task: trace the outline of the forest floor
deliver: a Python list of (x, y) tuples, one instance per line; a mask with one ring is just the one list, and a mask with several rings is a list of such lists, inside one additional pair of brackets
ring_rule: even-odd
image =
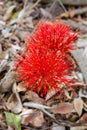
[[(0, 0), (0, 130), (64, 130), (68, 130), (70, 126), (72, 130), (87, 130), (87, 0), (80, 0), (78, 3), (78, 0), (40, 0)], [(71, 51), (72, 58), (75, 63), (76, 68), (73, 72), (73, 78), (77, 81), (72, 84), (70, 89), (65, 89), (67, 88), (62, 89), (60, 94), (56, 93), (49, 94), (52, 92), (47, 94), (46, 99), (41, 98), (36, 93), (31, 91), (27, 92), (22, 86), (22, 84), (17, 81), (15, 77), (15, 73), (14, 68), (15, 57), (19, 51), (23, 50), (25, 43), (26, 38), (24, 38), (34, 32), (37, 24), (44, 19), (51, 21), (61, 20), (65, 23), (70, 25), (73, 29), (73, 31), (78, 30), (82, 33), (81, 34), (77, 41), (77, 50)]]

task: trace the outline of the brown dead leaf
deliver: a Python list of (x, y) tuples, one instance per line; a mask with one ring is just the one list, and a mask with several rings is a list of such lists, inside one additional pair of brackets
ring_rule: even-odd
[(72, 112), (74, 109), (73, 104), (69, 103), (61, 103), (61, 104), (53, 106), (52, 108), (52, 112), (55, 114), (66, 114)]
[(83, 114), (83, 116), (79, 119), (80, 120), (76, 122), (78, 123), (82, 123), (81, 124), (87, 123), (87, 113)]
[(22, 110), (22, 104), (18, 93), (16, 89), (16, 84), (14, 84), (13, 89), (13, 94), (11, 94), (11, 95), (8, 99), (7, 104), (7, 108), (13, 112), (16, 113), (20, 113)]
[(79, 116), (81, 116), (83, 108), (83, 102), (81, 98), (75, 98), (74, 101), (73, 105), (74, 103), (74, 107)]
[(32, 101), (34, 102), (43, 104), (44, 103), (44, 99), (40, 98), (35, 92), (29, 91), (23, 96), (22, 101), (23, 99), (23, 101), (27, 99), (27, 100)]
[(0, 84), (0, 92), (7, 92), (12, 89), (12, 86), (15, 81), (15, 72), (11, 70), (9, 70), (1, 81)]
[(27, 90), (24, 86), (23, 88), (23, 83), (21, 81), (17, 86), (17, 91), (20, 92), (25, 92)]
[(22, 124), (26, 125), (30, 124), (36, 127), (41, 127), (42, 126), (44, 122), (44, 118), (43, 113), (39, 111), (36, 111), (32, 113), (24, 116), (22, 119)]

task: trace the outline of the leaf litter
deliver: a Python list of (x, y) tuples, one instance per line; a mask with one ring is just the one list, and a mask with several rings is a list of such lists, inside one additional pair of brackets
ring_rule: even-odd
[[(76, 65), (76, 70), (72, 73), (74, 73), (73, 76), (78, 84), (73, 83), (72, 88), (63, 90), (61, 90), (61, 93), (56, 92), (56, 93), (53, 91), (48, 94), (45, 100), (40, 97), (35, 93), (31, 91), (27, 92), (22, 86), (22, 82), (18, 83), (15, 75), (16, 75), (15, 69), (13, 63), (18, 52), (19, 54), (21, 49), (22, 50), (23, 50), (25, 43), (24, 37), (26, 37), (26, 34), (31, 35), (27, 32), (33, 33), (38, 22), (45, 18), (47, 19), (54, 20), (60, 18), (70, 19), (75, 22), (75, 20), (79, 21), (81, 24), (81, 28), (83, 32), (82, 36), (79, 38), (78, 43), (77, 45), (79, 50), (83, 49), (82, 53), (82, 57), (87, 58), (87, 44), (86, 46), (87, 39), (87, 35), (83, 33), (85, 33), (84, 26), (86, 27), (87, 25), (86, 23), (83, 27), (82, 24), (86, 21), (87, 17), (85, 13), (84, 12), (85, 19), (82, 15), (83, 12), (79, 14), (79, 11), (80, 10), (76, 10), (76, 7), (71, 8), (70, 5), (68, 8), (65, 6), (70, 12), (64, 12), (63, 3), (55, 2), (54, 1), (46, 3), (45, 0), (30, 1), (26, 0), (17, 0), (19, 1), (14, 0), (12, 1), (2, 0), (0, 3), (0, 32), (1, 30), (0, 37), (0, 91), (0, 124), (0, 128), (4, 130), (9, 129), (7, 130), (12, 130), (16, 129), (18, 130), (33, 129), (37, 130), (38, 128), (43, 129), (49, 128), (47, 129), (49, 130), (49, 129), (54, 127), (53, 123), (54, 121), (57, 125), (55, 128), (59, 125), (66, 126), (72, 126), (83, 125), (81, 124), (87, 125), (87, 114), (86, 116), (87, 108), (87, 98), (86, 94), (87, 92), (86, 88), (87, 86), (85, 80), (84, 80), (87, 75), (85, 74), (84, 73), (83, 69), (84, 69), (83, 65), (87, 63), (86, 61), (87, 59), (82, 61), (77, 59), (73, 53), (73, 60), (75, 61)], [(81, 18), (80, 21), (77, 17), (78, 13)], [(79, 62), (83, 62), (84, 61), (84, 63), (79, 65), (78, 61)], [(58, 7), (59, 11), (55, 10), (58, 9), (55, 7)], [(76, 29), (73, 25), (71, 26), (75, 29)], [(79, 57), (78, 53), (75, 54)], [(79, 55), (82, 52), (80, 51)], [(86, 12), (86, 7), (85, 10)]]

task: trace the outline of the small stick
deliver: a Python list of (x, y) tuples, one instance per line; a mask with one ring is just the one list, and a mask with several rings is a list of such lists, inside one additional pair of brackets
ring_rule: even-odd
[(61, 6), (66, 13), (67, 11), (63, 4), (61, 0), (58, 0)]

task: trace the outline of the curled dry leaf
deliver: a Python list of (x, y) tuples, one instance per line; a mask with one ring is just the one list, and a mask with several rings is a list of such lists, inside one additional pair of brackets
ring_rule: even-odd
[(52, 112), (55, 114), (66, 114), (71, 112), (75, 109), (74, 108), (73, 104), (69, 103), (61, 103), (61, 104), (53, 106), (52, 108)]
[(27, 90), (24, 86), (23, 88), (23, 83), (21, 81), (17, 86), (17, 91), (20, 92), (25, 92)]
[(42, 112), (38, 111), (34, 111), (33, 113), (26, 115), (22, 118), (22, 124), (26, 125), (30, 124), (36, 127), (41, 127), (43, 125), (44, 121), (44, 117)]
[(11, 70), (9, 70), (6, 74), (4, 78), (1, 80), (0, 85), (0, 92), (9, 92), (7, 91), (11, 90), (12, 86), (15, 81), (15, 72)]
[(16, 84), (14, 84), (13, 87), (13, 94), (11, 94), (11, 95), (8, 99), (7, 104), (7, 108), (13, 112), (16, 113), (20, 113), (21, 112), (23, 107), (22, 108), (22, 104), (18, 93), (16, 89)]
[(78, 115), (81, 116), (83, 108), (83, 102), (81, 98), (75, 98), (73, 103), (74, 105), (74, 107)]
[(4, 20), (6, 21), (10, 19), (12, 15), (13, 10), (17, 7), (14, 5), (13, 5), (11, 6), (7, 9), (5, 16), (4, 14)]

